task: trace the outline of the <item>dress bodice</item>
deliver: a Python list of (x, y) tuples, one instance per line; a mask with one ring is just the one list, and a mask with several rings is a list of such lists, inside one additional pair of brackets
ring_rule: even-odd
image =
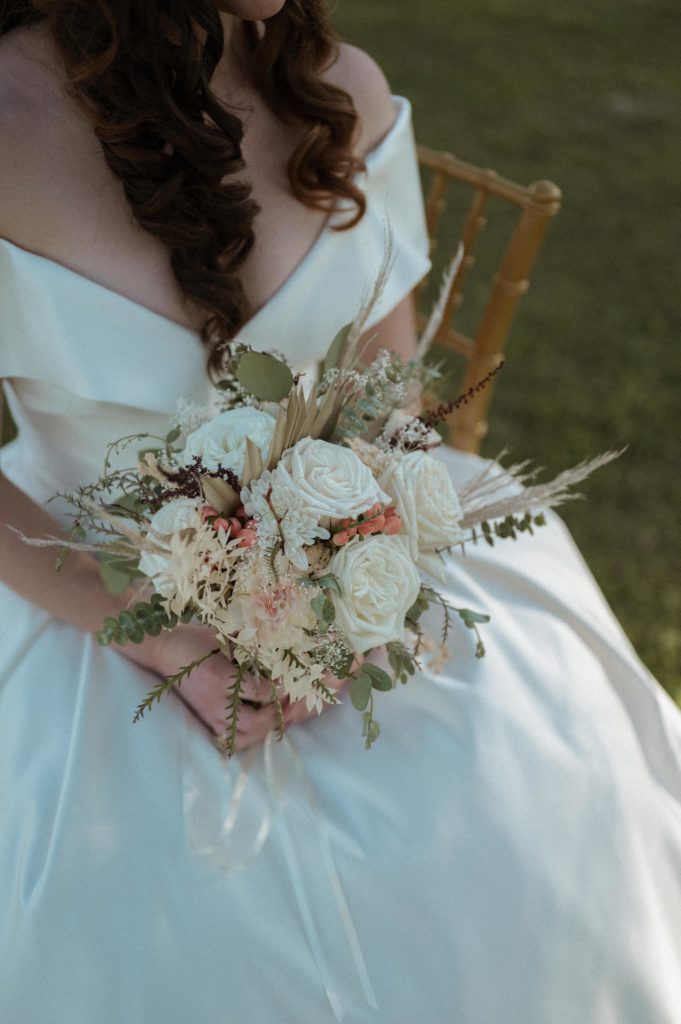
[[(8, 379), (7, 398), (20, 435), (3, 453), (2, 471), (38, 501), (98, 477), (107, 444), (131, 433), (165, 434), (179, 399), (206, 403), (210, 394), (205, 351), (198, 333), (60, 264), (0, 238), (0, 377)], [(366, 169), (356, 180), (367, 196), (367, 213), (352, 230), (336, 231), (334, 225), (343, 221), (342, 209), (331, 215), (309, 251), (273, 296), (242, 328), (237, 338), (257, 349), (276, 349), (284, 353), (294, 367), (304, 367), (323, 353), (338, 329), (355, 315), (383, 260), (388, 226), (393, 237), (395, 260), (387, 286), (367, 326), (377, 322), (409, 292), (428, 270), (428, 244), (408, 100), (395, 96), (396, 121), (377, 147), (365, 157)]]

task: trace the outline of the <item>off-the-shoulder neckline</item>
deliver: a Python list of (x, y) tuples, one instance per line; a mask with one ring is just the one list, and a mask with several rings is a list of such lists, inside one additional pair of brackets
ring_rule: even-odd
[[(200, 336), (198, 331), (96, 281), (58, 261), (28, 249), (0, 235), (0, 245), (6, 246), (23, 257), (49, 268), (55, 273), (64, 275), (100, 292), (110, 300), (119, 301), (137, 314), (163, 323), (166, 329), (172, 329), (196, 339)], [(375, 147), (364, 156), (368, 179), (379, 170), (381, 162), (397, 137), (401, 136), (411, 122), (411, 104), (406, 98), (397, 95), (392, 97), (396, 107), (396, 117), (391, 127)], [(323, 223), (320, 231), (304, 255), (281, 284), (262, 306), (245, 322), (241, 330), (249, 329), (264, 316), (279, 299), (295, 282), (319, 247), (322, 241), (332, 232), (333, 213)]]

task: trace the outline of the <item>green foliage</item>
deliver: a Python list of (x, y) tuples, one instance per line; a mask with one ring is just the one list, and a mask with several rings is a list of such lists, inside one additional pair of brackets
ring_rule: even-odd
[(137, 567), (137, 561), (114, 554), (104, 553), (100, 556), (99, 565), (100, 577), (107, 590), (114, 595), (119, 595), (125, 592), (134, 578), (140, 578), (142, 575)]
[(347, 345), (347, 341), (353, 326), (352, 321), (340, 329), (334, 338), (325, 356), (320, 368), (320, 380), (329, 370), (337, 367), (343, 357)]
[(481, 623), (488, 623), (490, 620), (490, 616), (482, 613), (476, 612), (466, 608), (454, 608), (466, 626), (474, 631), (476, 636), (476, 647), (475, 654), (477, 658), (482, 658), (485, 654), (485, 648), (483, 643), (477, 626)]
[(371, 677), (366, 673), (360, 670), (357, 676), (351, 682), (349, 686), (349, 692), (352, 703), (356, 710), (361, 711), (365, 710), (371, 697), (372, 683)]
[[(340, 586), (336, 577), (331, 574), (328, 574), (311, 581), (312, 584), (316, 584), (324, 589), (330, 589), (340, 594)], [(300, 582), (305, 582), (304, 577)]]
[(192, 671), (211, 657), (220, 653), (220, 649), (216, 648), (197, 658), (188, 665), (183, 667), (176, 673), (168, 677), (151, 690), (143, 701), (138, 705), (133, 718), (133, 723), (138, 722), (147, 710), (150, 710), (154, 703), (159, 703), (162, 697), (176, 686), (180, 686)]
[[(502, 539), (517, 539), (517, 534), (527, 532), (534, 534), (533, 526), (545, 526), (547, 521), (543, 513), (533, 514), (528, 512), (521, 516), (507, 515), (503, 520), (494, 521), (490, 523), (484, 520), (480, 525), (481, 535), (488, 545), (493, 546), (495, 537)], [(477, 544), (479, 537), (476, 527), (471, 531), (471, 541)]]
[(181, 435), (181, 431), (180, 427), (176, 427), (167, 433), (165, 440), (165, 444), (168, 449), (178, 440)]
[(368, 662), (365, 662), (362, 667), (363, 672), (368, 675), (373, 689), (384, 692), (393, 689), (393, 681), (387, 673), (379, 667)]
[(422, 587), (414, 603), (408, 610), (406, 614), (406, 618), (407, 624), (417, 632), (419, 620), (421, 616), (427, 609), (431, 601), (428, 595), (428, 588)]
[(114, 643), (124, 646), (128, 641), (141, 644), (145, 635), (156, 636), (164, 629), (171, 629), (180, 622), (189, 622), (193, 614), (188, 611), (179, 617), (173, 614), (168, 614), (164, 606), (162, 596), (154, 594), (149, 602), (138, 602), (121, 612), (118, 617), (108, 616), (104, 619), (103, 627), (96, 634), (97, 641), (104, 646)]
[(362, 720), (363, 726), (362, 731), (362, 735), (365, 739), (365, 749), (369, 750), (380, 734), (380, 728), (379, 724), (373, 717), (373, 699), (368, 709), (363, 713)]
[(326, 633), (330, 624), (335, 620), (336, 614), (334, 604), (324, 593), (316, 595), (311, 601), (310, 606), (317, 617), (319, 630), (322, 634)]
[(393, 642), (387, 645), (388, 660), (395, 676), (395, 680), (405, 684), (408, 680), (410, 676), (414, 675), (418, 667), (418, 661), (414, 653), (413, 653), (401, 643)]
[(240, 357), (236, 371), (236, 376), (241, 386), (250, 394), (259, 400), (278, 402), (288, 395), (293, 385), (293, 376), (291, 370), (286, 364), (269, 353), (252, 351), (247, 351)]
[(247, 674), (253, 667), (250, 662), (245, 662), (236, 666), (236, 674), (234, 680), (227, 689), (225, 714), (226, 718), (226, 730), (220, 747), (229, 758), (233, 755), (237, 734), (238, 721), (244, 682)]

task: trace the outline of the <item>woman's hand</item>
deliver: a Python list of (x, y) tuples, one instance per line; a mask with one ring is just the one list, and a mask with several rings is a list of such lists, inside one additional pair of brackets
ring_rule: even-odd
[[(191, 624), (163, 632), (157, 637), (147, 637), (141, 645), (127, 645), (119, 650), (124, 656), (163, 677), (168, 677), (216, 647), (215, 637), (208, 627)], [(226, 691), (235, 678), (236, 664), (221, 653), (209, 658), (192, 671), (176, 690), (183, 701), (217, 737), (225, 732)], [(249, 674), (245, 679), (242, 696), (246, 701), (263, 702), (260, 707), (243, 702), (239, 711), (235, 749), (239, 751), (264, 741), (268, 733), (276, 727), (276, 717), (268, 682)], [(281, 700), (285, 727), (319, 716), (315, 710), (308, 713), (304, 699), (293, 703), (282, 693)], [(340, 689), (345, 683), (328, 673), (323, 682), (332, 689)]]

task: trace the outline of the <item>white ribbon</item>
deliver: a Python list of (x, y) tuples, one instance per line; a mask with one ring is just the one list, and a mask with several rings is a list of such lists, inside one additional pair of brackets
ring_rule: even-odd
[[(245, 869), (259, 855), (276, 821), (307, 941), (331, 1009), (339, 1024), (354, 1004), (363, 1001), (378, 1011), (378, 1007), (358, 938), (332, 852), (328, 827), (305, 767), (287, 733), (279, 743), (270, 732), (262, 748), (254, 748), (224, 764), (224, 770), (218, 774), (222, 793), (210, 792), (207, 778), (199, 779), (196, 760), (187, 749), (182, 764), (183, 805), (188, 838), (195, 851), (227, 872)], [(223, 810), (224, 795), (231, 790), (227, 809)]]

